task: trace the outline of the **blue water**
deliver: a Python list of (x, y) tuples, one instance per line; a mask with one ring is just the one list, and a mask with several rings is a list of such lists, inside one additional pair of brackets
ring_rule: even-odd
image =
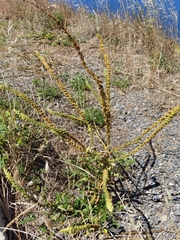
[[(141, 9), (146, 9), (146, 6), (144, 6), (144, 1), (146, 4), (147, 0), (64, 0), (67, 2), (75, 8), (80, 8), (78, 7), (83, 6), (92, 13), (93, 10), (98, 11), (105, 11), (109, 13), (111, 15), (120, 14), (122, 17), (128, 11), (130, 15), (137, 13), (138, 9), (143, 8)], [(156, 2), (156, 7), (155, 5), (154, 9), (158, 9), (158, 19), (161, 23), (163, 29), (168, 36), (178, 39), (180, 39), (180, 0), (157, 0), (152, 2)], [(155, 12), (157, 11), (153, 11), (151, 12)]]

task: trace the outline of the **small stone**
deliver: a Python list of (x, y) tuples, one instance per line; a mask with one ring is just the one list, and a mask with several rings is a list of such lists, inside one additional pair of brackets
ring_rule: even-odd
[(168, 216), (166, 214), (162, 216), (161, 215), (160, 220), (162, 222), (164, 222), (168, 220)]
[(180, 199), (180, 194), (178, 195), (176, 195), (172, 197), (174, 201), (175, 199), (176, 201)]
[(132, 123), (133, 119), (131, 118), (130, 118), (125, 122), (128, 124)]
[(139, 122), (134, 124), (133, 123), (132, 127), (136, 128), (141, 125), (140, 124)]
[(180, 216), (180, 206), (174, 213), (175, 216)]
[(179, 217), (173, 216), (171, 217), (174, 223), (179, 223)]
[(159, 218), (154, 218), (153, 221), (154, 219), (153, 223), (155, 226), (159, 224), (161, 222)]
[(137, 111), (138, 109), (137, 105), (135, 108), (134, 106), (134, 111)]
[(158, 169), (154, 170), (155, 175), (156, 174), (159, 174), (161, 172), (159, 171), (161, 170)]
[(161, 196), (159, 195), (154, 195), (152, 199), (154, 202), (158, 202), (161, 201)]
[(163, 168), (161, 168), (159, 169), (160, 173), (164, 173), (165, 171), (165, 169)]
[(119, 115), (118, 118), (124, 120), (125, 120), (125, 117), (123, 115)]
[(174, 183), (170, 183), (172, 182), (168, 183), (169, 186), (174, 186)]

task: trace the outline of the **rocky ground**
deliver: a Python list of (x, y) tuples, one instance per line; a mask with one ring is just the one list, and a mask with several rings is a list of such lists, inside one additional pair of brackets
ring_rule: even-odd
[[(151, 142), (145, 149), (135, 154), (135, 158), (137, 162), (126, 180), (118, 182), (116, 192), (119, 198), (129, 202), (131, 208), (127, 208), (123, 213), (119, 213), (119, 220), (123, 230), (127, 230), (132, 225), (141, 232), (148, 231), (153, 239), (179, 239), (180, 229), (180, 218), (179, 214), (180, 206), (180, 189), (179, 182), (180, 174), (179, 169), (180, 165), (179, 161), (180, 157), (180, 122), (178, 116), (173, 119), (171, 123), (162, 130)], [(116, 139), (123, 141), (120, 132), (128, 132), (129, 140), (136, 136), (141, 132), (141, 130), (146, 128), (162, 115), (162, 113), (167, 111), (169, 102), (174, 102), (178, 103), (179, 99), (171, 99), (166, 106), (165, 101), (159, 108), (157, 101), (158, 97), (163, 96), (163, 93), (158, 90), (145, 90), (141, 91), (133, 89), (119, 102), (116, 98), (117, 117), (115, 123), (119, 127), (120, 133), (116, 135)], [(113, 231), (117, 233), (117, 229)]]

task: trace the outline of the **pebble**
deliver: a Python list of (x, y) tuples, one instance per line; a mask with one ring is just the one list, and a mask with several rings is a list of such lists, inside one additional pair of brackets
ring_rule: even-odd
[(174, 213), (175, 216), (180, 216), (180, 208), (178, 208)]
[(119, 115), (118, 118), (124, 120), (125, 120), (125, 116), (123, 115)]

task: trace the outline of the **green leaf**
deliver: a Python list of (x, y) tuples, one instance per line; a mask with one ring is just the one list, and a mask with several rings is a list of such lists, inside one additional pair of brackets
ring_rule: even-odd
[(29, 222), (33, 222), (32, 221), (36, 220), (36, 216), (33, 214), (30, 215), (26, 217), (21, 221), (19, 223), (20, 225), (24, 225)]

